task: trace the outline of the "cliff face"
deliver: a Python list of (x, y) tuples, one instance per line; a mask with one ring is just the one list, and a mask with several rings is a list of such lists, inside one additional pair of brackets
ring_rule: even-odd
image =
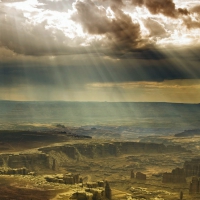
[(146, 174), (140, 173), (142, 172), (137, 172), (136, 175), (136, 179), (141, 180), (146, 180)]
[(11, 168), (22, 168), (24, 167), (32, 171), (35, 171), (39, 169), (52, 168), (53, 162), (52, 158), (51, 158), (47, 155), (43, 153), (39, 153), (41, 154), (20, 154), (16, 155), (10, 154), (4, 154), (0, 155), (0, 167)]
[(174, 136), (177, 137), (189, 137), (197, 135), (200, 135), (200, 129), (195, 129), (191, 130), (186, 130), (180, 133), (175, 134)]
[(0, 167), (19, 168), (24, 167), (31, 171), (39, 171), (43, 169), (57, 170), (61, 166), (65, 165), (70, 159), (77, 160), (88, 158), (93, 159), (101, 157), (114, 157), (119, 156), (125, 154), (146, 153), (150, 154), (151, 153), (164, 153), (183, 152), (187, 150), (179, 146), (174, 147), (172, 146), (166, 146), (162, 144), (145, 143), (131, 142), (111, 142), (109, 143), (100, 143), (72, 144), (68, 144), (61, 146), (57, 146), (42, 148), (38, 151), (42, 153), (26, 154), (0, 154)]
[(190, 183), (189, 190), (189, 194), (196, 194), (200, 192), (200, 181), (198, 177), (194, 176), (193, 178), (192, 176), (192, 181)]
[(165, 183), (186, 183), (186, 177), (184, 169), (177, 168), (171, 171), (173, 172), (170, 173), (163, 173), (163, 177), (162, 182)]
[(44, 153), (48, 153), (51, 151), (57, 152), (61, 152), (63, 153), (70, 158), (75, 159), (79, 157), (94, 158), (98, 157), (119, 156), (124, 154), (145, 153), (160, 153), (185, 152), (186, 150), (180, 146), (166, 146), (162, 144), (147, 143), (129, 142), (115, 142), (111, 143), (106, 143), (100, 144), (102, 143), (84, 144), (76, 144), (72, 145), (68, 144), (63, 146), (50, 147), (38, 149)]
[(200, 158), (198, 159), (192, 159), (191, 161), (187, 161), (184, 163), (184, 167), (186, 175), (187, 176), (198, 176), (199, 178), (200, 174)]

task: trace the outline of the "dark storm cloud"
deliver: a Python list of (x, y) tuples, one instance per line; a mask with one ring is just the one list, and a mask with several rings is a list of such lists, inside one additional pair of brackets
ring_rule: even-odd
[(123, 0), (102, 0), (103, 2), (107, 2), (111, 5), (114, 6), (112, 5), (119, 7), (117, 8), (121, 7), (120, 8), (126, 5), (123, 3)]
[(191, 29), (200, 28), (200, 15), (194, 18), (190, 16), (195, 13), (200, 14), (200, 5), (197, 5), (189, 10), (185, 8), (176, 8), (176, 6), (173, 0), (132, 0), (132, 4), (139, 7), (144, 6), (149, 10), (151, 14), (162, 14), (168, 17), (175, 18), (179, 19), (178, 18), (182, 19), (185, 26), (189, 29)]
[(200, 5), (196, 5), (198, 6), (193, 6), (195, 7), (191, 8), (191, 12), (197, 13), (200, 14)]
[(55, 68), (47, 67), (41, 67), (34, 66), (26, 67), (22, 65), (17, 66), (17, 65), (5, 65), (2, 67), (0, 67), (0, 85), (4, 87), (7, 86), (15, 86), (23, 84), (32, 85), (56, 85), (58, 82), (59, 81), (55, 79)]
[[(91, 35), (103, 36), (100, 38), (90, 40), (91, 36), (86, 36), (89, 42), (86, 46), (81, 45), (85, 40), (85, 38), (77, 39), (77, 36), (73, 39), (67, 37), (63, 31), (54, 26), (49, 26), (47, 20), (43, 20), (39, 23), (31, 23), (31, 20), (25, 17), (22, 11), (7, 7), (0, 7), (0, 25), (1, 29), (0, 34), (0, 47), (7, 49), (19, 54), (38, 56), (51, 55), (64, 55), (79, 54), (96, 53), (100, 55), (124, 59), (130, 58), (160, 60), (166, 58), (166, 55), (152, 44), (158, 38), (168, 37), (168, 33), (162, 24), (150, 18), (143, 20), (145, 26), (149, 31), (149, 37), (153, 38), (150, 43), (149, 38), (143, 39), (141, 35), (141, 31), (140, 24), (132, 19), (127, 13), (123, 12), (122, 8), (125, 6), (124, 1), (120, 0), (101, 0), (109, 3), (114, 14), (113, 18), (108, 17), (106, 7), (98, 6), (96, 1), (87, 0), (83, 1), (78, 0), (73, 4), (74, 12), (72, 19), (82, 25), (83, 30)], [(159, 12), (161, 11), (166, 14), (171, 11), (173, 12), (180, 12), (180, 10), (176, 9), (172, 1), (141, 0), (133, 1), (136, 5), (148, 5), (152, 10), (155, 5), (154, 12)], [(46, 6), (58, 9), (54, 4), (59, 5), (68, 3), (73, 1), (56, 1), (38, 0)], [(199, 27), (199, 22), (193, 21), (188, 17), (184, 18), (188, 28), (193, 27)], [(79, 42), (73, 42), (73, 40), (79, 40)], [(186, 11), (182, 10), (183, 14)]]
[(194, 18), (191, 18), (191, 16), (189, 16), (185, 18), (184, 17), (184, 22), (188, 29), (191, 29), (200, 28), (200, 5), (197, 5), (195, 6), (190, 9), (190, 13), (194, 14), (196, 15), (192, 17)]
[(157, 62), (164, 60), (164, 61), (167, 59), (180, 59), (188, 61), (200, 61), (200, 57), (198, 53), (199, 51), (200, 53), (200, 47), (198, 46), (194, 46), (191, 48), (173, 48), (166, 48), (168, 49), (162, 48), (156, 48), (153, 46), (147, 46), (144, 48), (137, 49), (124, 53), (117, 53), (117, 52), (112, 54), (110, 53), (109, 55), (114, 58), (118, 58), (123, 60), (128, 59), (146, 60), (150, 60), (159, 61)]
[(129, 52), (122, 54), (113, 54), (113, 57), (124, 59), (132, 59), (149, 60), (160, 60), (168, 58), (168, 57), (165, 53), (160, 50), (153, 47), (154, 48), (143, 48), (135, 50), (133, 50)]
[(109, 19), (106, 16), (106, 10), (103, 8), (98, 8), (92, 1), (88, 0), (87, 2), (77, 1), (74, 5), (77, 11), (72, 17), (73, 20), (76, 21), (80, 22), (83, 27), (84, 30), (91, 34), (104, 34), (108, 31), (110, 23)]
[(90, 46), (86, 47), (81, 46), (77, 43), (75, 47), (71, 47), (67, 44), (72, 43), (72, 39), (66, 37), (63, 31), (53, 27), (49, 27), (47, 21), (45, 20), (37, 24), (32, 24), (29, 19), (24, 16), (23, 12), (13, 8), (1, 7), (0, 20), (1, 29), (0, 34), (0, 47), (9, 49), (18, 54), (41, 56), (39, 55), (59, 55), (68, 54), (93, 53), (97, 51), (108, 55), (113, 54), (113, 51), (122, 52), (126, 53), (126, 52), (136, 48), (142, 42), (140, 34), (140, 24), (132, 22), (131, 16), (125, 14), (113, 4), (112, 8), (116, 18), (111, 20), (106, 16), (106, 12), (103, 7), (99, 8), (91, 1), (83, 2), (77, 1), (75, 5), (77, 11), (72, 18), (80, 23), (85, 31), (91, 34), (102, 35), (105, 37), (98, 42), (92, 42)]
[[(122, 59), (116, 62), (113, 62), (109, 60), (104, 60), (96, 55), (84, 55), (81, 60), (74, 60), (71, 64), (67, 64), (70, 58), (63, 56), (63, 64), (57, 62), (57, 66), (40, 63), (40, 64), (17, 63), (10, 64), (0, 63), (0, 87), (12, 87), (20, 85), (46, 86), (70, 88), (81, 88), (88, 84), (98, 82), (102, 83), (111, 82), (111, 83), (141, 81), (156, 81), (158, 82), (166, 80), (181, 79), (200, 79), (200, 66), (199, 68), (200, 57), (198, 53), (200, 51), (200, 47), (189, 49), (173, 49), (166, 51), (144, 50), (140, 52), (135, 52), (134, 55), (126, 55), (126, 59)], [(133, 57), (139, 58), (134, 60)], [(119, 57), (123, 55), (118, 55)]]
[(160, 81), (178, 79), (196, 79), (200, 78), (200, 68), (198, 64), (191, 62), (183, 66), (166, 59), (154, 62), (150, 61), (133, 61), (126, 59), (112, 65), (109, 63), (107, 64), (99, 62), (95, 67), (94, 64), (90, 59), (87, 64), (83, 65), (49, 67), (45, 66), (25, 66), (21, 65), (17, 66), (9, 65), (5, 65), (0, 67), (0, 87), (9, 87), (21, 85), (46, 86), (64, 87), (65, 88), (84, 87), (86, 84), (98, 82), (102, 83), (107, 82), (121, 82), (144, 81)]
[[(4, 9), (4, 12), (0, 13), (0, 23), (1, 27), (0, 36), (0, 47), (7, 49), (19, 54), (38, 56), (45, 55), (57, 55), (89, 53), (93, 53), (97, 52), (101, 54), (115, 57), (118, 55), (123, 59), (128, 52), (136, 51), (137, 47), (143, 42), (140, 35), (140, 24), (132, 22), (131, 16), (125, 14), (119, 9), (113, 5), (112, 8), (115, 14), (115, 19), (109, 19), (106, 15), (104, 8), (98, 8), (93, 2), (89, 1), (86, 3), (79, 1), (75, 4), (77, 11), (72, 18), (81, 24), (87, 33), (105, 36), (98, 43), (92, 42), (89, 47), (82, 47), (78, 45), (74, 47), (69, 47), (68, 45), (72, 40), (66, 37), (62, 31), (58, 29), (48, 27), (47, 21), (44, 21), (38, 24), (31, 24), (21, 11), (11, 8)], [(137, 57), (143, 57), (143, 51), (141, 55), (137, 55)], [(139, 54), (142, 51), (138, 50)]]
[(169, 36), (169, 35), (165, 29), (163, 25), (156, 21), (150, 18), (146, 18), (148, 19), (143, 20), (144, 26), (149, 30), (150, 36), (151, 37), (155, 36), (156, 37), (164, 37)]
[(119, 7), (123, 7), (124, 5), (123, 0), (111, 0), (111, 4), (112, 4)]
[(13, 8), (9, 8), (1, 7), (5, 11), (0, 14), (0, 24), (1, 28), (0, 35), (0, 46), (11, 50), (16, 53), (20, 54), (29, 55), (54, 55), (65, 54), (78, 53), (82, 52), (83, 48), (73, 48), (68, 46), (68, 44), (71, 39), (66, 37), (62, 31), (56, 28), (52, 27), (48, 27), (47, 21), (45, 20), (38, 24), (32, 24), (29, 19), (26, 18), (22, 12)]
[(189, 11), (188, 10), (184, 8), (185, 9), (180, 8), (176, 9), (175, 2), (174, 4), (173, 0), (132, 0), (132, 4), (136, 6), (144, 6), (153, 14), (162, 14), (169, 17), (176, 18), (177, 18), (179, 14), (184, 15), (188, 15), (189, 13)]
[(188, 10), (185, 8), (178, 8), (178, 12), (183, 15), (187, 15), (190, 14)]
[(200, 21), (194, 20), (190, 17), (184, 19), (184, 23), (188, 29), (191, 29), (200, 28)]
[(84, 2), (78, 0), (74, 5), (77, 11), (72, 17), (73, 20), (81, 24), (85, 32), (88, 32), (89, 34), (93, 34), (105, 36), (106, 43), (101, 44), (108, 47), (110, 46), (116, 51), (124, 51), (136, 48), (142, 43), (141, 39), (140, 30), (140, 25), (136, 22), (134, 23), (129, 15), (126, 14), (116, 6), (113, 4), (111, 8), (115, 15), (115, 19), (109, 19), (106, 14), (106, 9), (97, 7), (91, 0), (88, 0)]

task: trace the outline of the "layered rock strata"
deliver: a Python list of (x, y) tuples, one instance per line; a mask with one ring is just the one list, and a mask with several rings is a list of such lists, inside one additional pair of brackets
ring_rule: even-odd
[(171, 173), (163, 173), (162, 182), (165, 183), (186, 183), (186, 178), (185, 171), (184, 169), (176, 168), (177, 169), (173, 169)]
[(113, 157), (120, 156), (125, 154), (146, 153), (150, 153), (155, 154), (180, 152), (184, 152), (188, 151), (180, 146), (166, 146), (162, 144), (147, 143), (133, 142), (109, 142), (105, 143), (101, 143), (67, 144), (58, 146), (48, 147), (38, 149), (37, 153), (23, 154), (24, 153), (14, 154), (0, 154), (0, 167), (11, 168), (21, 168), (25, 167), (30, 171), (34, 171), (38, 172), (39, 171), (49, 169), (49, 170), (58, 171), (59, 167), (65, 165), (70, 159), (77, 160), (84, 158), (90, 158), (90, 159), (102, 157)]

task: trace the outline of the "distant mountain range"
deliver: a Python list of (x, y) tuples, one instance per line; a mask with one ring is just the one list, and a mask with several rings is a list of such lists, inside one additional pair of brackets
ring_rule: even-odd
[(122, 132), (127, 131), (131, 134), (173, 134), (182, 132), (185, 130), (193, 130), (200, 129), (200, 104), (165, 103), (161, 103), (157, 102), (153, 103), (143, 102), (57, 102), (44, 102), (36, 101), (32, 102), (0, 101), (0, 129), (3, 130), (7, 129), (18, 130), (39, 130), (43, 127), (52, 125), (61, 124), (66, 127), (71, 126), (79, 127), (83, 126), (94, 127), (102, 126), (107, 127), (118, 127)]
[(175, 134), (174, 136), (177, 137), (186, 137), (195, 136), (196, 134), (196, 136), (200, 135), (200, 129), (195, 129), (191, 130), (184, 130), (183, 132)]

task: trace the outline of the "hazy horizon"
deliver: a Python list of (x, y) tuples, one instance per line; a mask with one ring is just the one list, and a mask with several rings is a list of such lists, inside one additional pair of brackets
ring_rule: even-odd
[(94, 127), (102, 126), (103, 128), (110, 127), (114, 128), (117, 127), (122, 127), (123, 131), (129, 130), (134, 136), (134, 133), (141, 134), (163, 134), (176, 133), (190, 129), (200, 129), (199, 121), (200, 115), (199, 108), (200, 110), (200, 104), (194, 104), (150, 102), (75, 102), (56, 102), (50, 101), (46, 102), (38, 101), (27, 102), (13, 101), (0, 101), (0, 129), (24, 130), (41, 129), (50, 127), (55, 128), (57, 124), (62, 124), (68, 127), (72, 126), (81, 127), (85, 126)]
[(192, 103), (194, 102), (179, 102), (163, 101), (77, 101), (79, 100), (75, 101), (59, 100), (25, 100), (27, 101), (21, 100), (14, 100), (0, 99), (0, 103), (1, 101), (16, 102), (70, 102), (74, 103), (72, 102), (83, 103), (158, 103), (175, 104), (193, 104), (195, 105), (200, 104), (200, 102)]

